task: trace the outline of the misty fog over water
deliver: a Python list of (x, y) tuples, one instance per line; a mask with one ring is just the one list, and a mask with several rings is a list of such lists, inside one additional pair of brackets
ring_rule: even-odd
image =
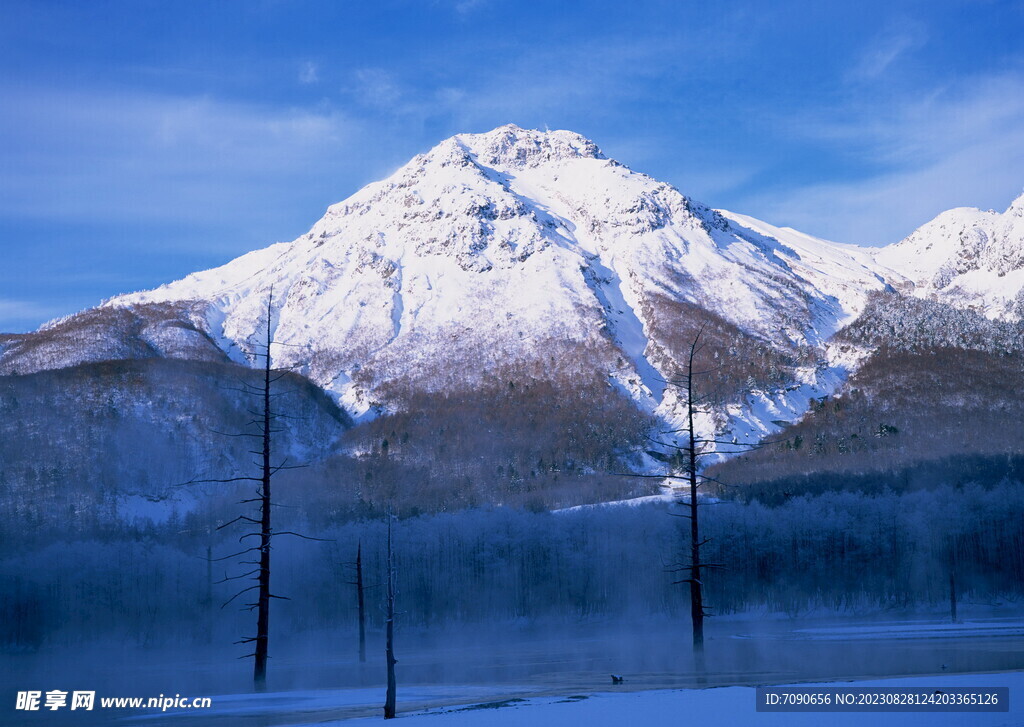
[[(398, 648), (400, 684), (407, 689), (466, 685), (422, 704), (438, 706), (515, 695), (587, 693), (612, 689), (610, 674), (622, 675), (625, 680), (616, 690), (748, 685), (1015, 670), (1024, 667), (1024, 619), (994, 615), (992, 609), (980, 609), (957, 628), (939, 619), (879, 617), (875, 619), (797, 618), (758, 615), (709, 620), (707, 670), (703, 676), (694, 667), (686, 622), (657, 620), (635, 623), (612, 621), (541, 626), (476, 624), (462, 628), (402, 630)], [(73, 652), (45, 649), (33, 654), (7, 654), (1, 660), (6, 692), (21, 689), (94, 689), (102, 696), (155, 696), (160, 695), (213, 696), (214, 707), (204, 718), (218, 720), (217, 695), (245, 694), (252, 689), (248, 663), (236, 660), (230, 646), (137, 648), (116, 643), (90, 643)], [(370, 632), (368, 663), (358, 664), (354, 633), (318, 633), (276, 644), (269, 688), (270, 693), (361, 688), (384, 688), (382, 633)], [(144, 725), (176, 722), (205, 723), (199, 714), (152, 715), (143, 710), (119, 710), (118, 718), (147, 713)], [(378, 714), (378, 710), (322, 705), (313, 712), (327, 719)], [(101, 724), (113, 718), (110, 713), (59, 715), (72, 724)], [(268, 717), (259, 724), (285, 724)]]

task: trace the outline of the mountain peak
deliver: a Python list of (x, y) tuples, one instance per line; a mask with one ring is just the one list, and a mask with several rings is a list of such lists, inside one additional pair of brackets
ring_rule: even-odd
[(1007, 210), (1007, 214), (1018, 217), (1024, 217), (1024, 191), (1022, 191), (1011, 203)]
[(534, 167), (553, 161), (584, 158), (605, 159), (605, 155), (593, 141), (575, 132), (564, 130), (544, 130), (526, 129), (510, 123), (484, 133), (470, 134), (459, 134), (447, 140), (461, 145), (486, 166), (519, 168)]

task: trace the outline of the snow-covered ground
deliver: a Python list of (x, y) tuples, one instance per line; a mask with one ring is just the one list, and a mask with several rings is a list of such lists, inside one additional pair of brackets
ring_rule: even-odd
[[(1014, 698), (1024, 687), (1024, 673), (1010, 673), (934, 677), (800, 686), (915, 687), (925, 688), (974, 687), (981, 689), (1001, 686), (1010, 687), (1010, 712), (884, 712), (862, 713), (816, 712), (757, 713), (755, 706), (755, 687), (743, 687), (616, 693), (612, 692), (564, 697), (535, 698), (498, 705), (478, 705), (468, 708), (426, 711), (407, 715), (401, 724), (413, 726), (419, 724), (437, 727), (467, 725), (495, 727), (527, 725), (531, 727), (562, 727), (566, 725), (584, 725), (588, 727), (665, 726), (677, 727), (686, 724), (714, 727), (721, 725), (753, 725), (769, 727), (796, 727), (802, 725), (870, 725), (874, 727), (924, 725), (931, 727), (1024, 725), (1024, 709)], [(352, 724), (363, 724), (372, 720), (362, 719)]]
[[(1024, 710), (1013, 698), (1024, 686), (1024, 673), (952, 676), (846, 683), (842, 686), (870, 687), (874, 686), (935, 688), (972, 686), (980, 688), (1007, 686), (1011, 689), (1010, 712), (990, 713), (917, 712), (853, 713), (823, 712), (799, 713), (757, 713), (755, 707), (755, 687), (730, 687), (694, 690), (668, 690), (627, 693), (610, 692), (572, 697), (536, 698), (485, 709), (480, 707), (421, 712), (407, 716), (402, 723), (409, 725), (486, 725), (495, 727), (521, 725), (536, 727), (579, 725), (590, 727), (621, 727), (634, 724), (649, 727), (690, 724), (712, 727), (719, 725), (797, 726), (802, 725), (859, 725), (870, 724), (874, 727), (920, 725), (935, 727), (967, 725), (1024, 725)], [(370, 720), (360, 720), (355, 724), (362, 724)]]

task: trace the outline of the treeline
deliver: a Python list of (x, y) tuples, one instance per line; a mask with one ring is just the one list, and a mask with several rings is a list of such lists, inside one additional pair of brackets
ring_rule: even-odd
[[(708, 504), (702, 519), (707, 562), (724, 564), (706, 578), (706, 602), (715, 615), (758, 610), (798, 614), (814, 608), (858, 613), (894, 610), (939, 610), (948, 606), (950, 554), (955, 555), (960, 603), (994, 604), (1024, 597), (1024, 485), (1006, 480), (994, 486), (942, 486), (906, 493), (828, 493), (814, 497), (793, 497), (774, 507), (755, 501)], [(632, 506), (595, 506), (554, 513), (497, 508), (401, 519), (395, 529), (402, 617), (409, 626), (478, 623), (605, 621), (655, 615), (686, 619), (686, 595), (669, 569), (684, 558), (686, 520), (669, 516), (665, 502)], [(222, 565), (207, 573), (206, 546), (215, 557), (230, 552), (231, 539), (211, 529), (204, 516), (193, 515), (92, 538), (75, 538), (27, 548), (8, 532), (1, 554), (0, 637), (6, 648), (34, 648), (47, 644), (70, 644), (111, 635), (142, 644), (208, 639), (212, 629), (238, 628), (231, 611), (218, 608), (230, 594), (229, 586), (215, 585)], [(327, 629), (353, 629), (355, 615), (350, 563), (361, 542), (367, 583), (383, 583), (384, 523), (379, 519), (305, 529), (328, 543), (282, 539), (275, 547), (275, 590), (292, 598), (275, 611), (279, 635)], [(379, 608), (367, 609), (379, 627)], [(293, 512), (292, 521), (309, 519)]]

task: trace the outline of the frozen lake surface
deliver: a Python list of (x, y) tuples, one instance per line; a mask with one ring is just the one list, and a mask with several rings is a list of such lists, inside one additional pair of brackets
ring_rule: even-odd
[[(815, 620), (775, 619), (716, 619), (708, 625), (706, 673), (700, 674), (693, 665), (686, 622), (594, 623), (544, 627), (470, 628), (440, 632), (401, 631), (397, 643), (400, 715), (432, 720), (426, 724), (586, 724), (590, 727), (629, 722), (598, 720), (639, 710), (635, 724), (678, 724), (682, 714), (712, 712), (729, 703), (745, 715), (740, 724), (819, 724), (822, 716), (754, 714), (753, 685), (763, 685), (918, 677), (914, 683), (955, 686), (972, 684), (1024, 686), (1024, 651), (1024, 618), (985, 618), (954, 624), (937, 620)], [(7, 724), (37, 724), (210, 725), (228, 727), (319, 724), (365, 718), (379, 719), (383, 697), (383, 650), (378, 634), (371, 634), (368, 664), (358, 664), (349, 635), (325, 634), (304, 644), (271, 644), (270, 693), (250, 694), (249, 662), (236, 660), (237, 647), (121, 649), (111, 646), (2, 656), (4, 689), (11, 702), (0, 714)], [(11, 711), (15, 690), (95, 689), (98, 696), (211, 696), (212, 709), (169, 713), (128, 709), (29, 714)], [(932, 724), (1019, 724), (1005, 714), (920, 715)], [(836, 724), (880, 723), (877, 715), (841, 715)], [(625, 682), (612, 688), (610, 674), (623, 674)], [(712, 720), (704, 724), (730, 724), (734, 722)]]

